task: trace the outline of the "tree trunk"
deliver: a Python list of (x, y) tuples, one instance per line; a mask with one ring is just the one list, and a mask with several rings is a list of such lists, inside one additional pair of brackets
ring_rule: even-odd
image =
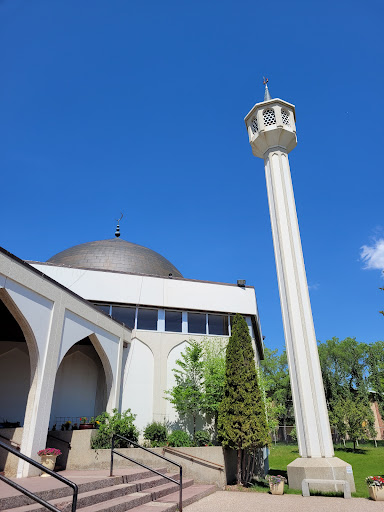
[(241, 448), (240, 450), (239, 448), (237, 451), (237, 480), (236, 482), (238, 486), (241, 482), (241, 462), (242, 456), (241, 458), (242, 452)]
[(196, 426), (196, 416), (197, 415), (193, 414), (193, 441), (195, 444), (195, 440)]

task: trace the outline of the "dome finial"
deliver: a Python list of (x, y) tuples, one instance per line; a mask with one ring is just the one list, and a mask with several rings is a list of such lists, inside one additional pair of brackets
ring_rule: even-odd
[(270, 95), (267, 83), (269, 82), (268, 78), (263, 77), (263, 83), (265, 86), (264, 101), (268, 101), (272, 99)]
[(115, 237), (119, 238), (120, 236), (120, 230), (119, 223), (123, 217), (123, 213), (121, 213), (121, 217), (118, 219), (116, 219), (117, 223), (116, 231), (115, 233)]

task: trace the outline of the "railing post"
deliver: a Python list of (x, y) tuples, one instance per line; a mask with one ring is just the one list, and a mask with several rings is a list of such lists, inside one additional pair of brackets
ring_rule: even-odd
[(110, 477), (114, 476), (113, 475), (113, 460), (114, 444), (114, 440), (115, 436), (113, 434), (112, 439), (111, 455), (110, 472)]
[(183, 504), (182, 503), (182, 490), (183, 486), (182, 477), (182, 466), (180, 466), (179, 471), (180, 476), (179, 479), (180, 484), (179, 493), (179, 512), (182, 512), (182, 508)]

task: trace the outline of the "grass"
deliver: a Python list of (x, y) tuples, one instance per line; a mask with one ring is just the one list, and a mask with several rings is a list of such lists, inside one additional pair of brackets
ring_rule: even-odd
[[(351, 496), (369, 498), (368, 488), (365, 482), (365, 478), (370, 475), (380, 475), (384, 476), (384, 441), (379, 441), (376, 449), (373, 442), (368, 442), (360, 445), (358, 449), (354, 452), (352, 443), (347, 443), (345, 447), (339, 446), (335, 446), (335, 456), (352, 465), (356, 490)], [(291, 444), (278, 444), (271, 446), (269, 458), (270, 468), (269, 474), (280, 474), (287, 477), (287, 465), (295, 459), (299, 457), (298, 446)], [(269, 486), (261, 482), (251, 488), (258, 492), (269, 492)], [(290, 494), (301, 494), (300, 490), (289, 489), (288, 485), (285, 485), (285, 493)], [(311, 495), (318, 494), (329, 496), (342, 496), (342, 493), (316, 493), (311, 490)]]

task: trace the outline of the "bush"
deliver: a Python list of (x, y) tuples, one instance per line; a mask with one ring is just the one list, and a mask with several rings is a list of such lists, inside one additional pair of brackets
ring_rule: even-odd
[[(139, 432), (133, 423), (137, 415), (132, 414), (130, 408), (122, 413), (119, 413), (117, 409), (113, 409), (113, 415), (105, 412), (98, 416), (95, 421), (98, 426), (98, 431), (96, 436), (91, 439), (91, 448), (96, 449), (107, 449), (112, 447), (112, 435), (117, 434), (125, 437), (137, 443)], [(115, 447), (120, 448), (133, 446), (129, 443), (120, 439), (116, 439), (115, 443)]]
[(206, 431), (200, 430), (201, 431), (196, 431), (195, 436), (195, 445), (198, 446), (205, 446), (210, 444), (211, 438), (210, 433)]
[(190, 436), (185, 432), (181, 430), (176, 430), (172, 432), (168, 438), (168, 442), (169, 446), (176, 447), (190, 447), (192, 444)]
[(148, 424), (144, 431), (144, 438), (150, 441), (152, 447), (160, 446), (164, 446), (167, 441), (167, 430), (165, 425), (159, 422), (155, 422)]

